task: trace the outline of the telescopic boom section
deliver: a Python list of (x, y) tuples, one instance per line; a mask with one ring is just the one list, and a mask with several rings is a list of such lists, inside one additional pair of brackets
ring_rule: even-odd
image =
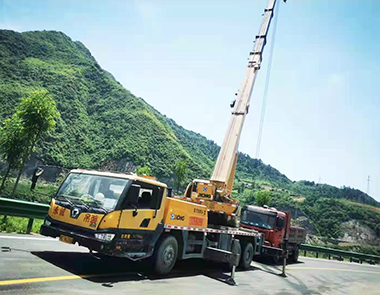
[(248, 112), (250, 99), (256, 76), (261, 64), (263, 50), (266, 43), (267, 35), (271, 21), (273, 17), (276, 0), (269, 0), (268, 5), (264, 12), (263, 20), (258, 34), (256, 38), (253, 50), (250, 54), (249, 60), (239, 92), (236, 101), (231, 105), (233, 108), (231, 117), (221, 150), (217, 159), (213, 173), (210, 180), (217, 185), (218, 192), (221, 197), (227, 197), (231, 194), (236, 167), (238, 147), (241, 133), (245, 118)]

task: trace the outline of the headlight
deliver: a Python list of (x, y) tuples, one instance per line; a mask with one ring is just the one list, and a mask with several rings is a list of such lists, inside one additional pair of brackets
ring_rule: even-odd
[(45, 219), (45, 223), (44, 221), (45, 225), (50, 226), (51, 224), (51, 222), (49, 220)]
[(95, 238), (96, 238), (103, 241), (108, 241), (106, 242), (112, 241), (113, 237), (114, 239), (115, 234), (109, 233), (95, 233)]

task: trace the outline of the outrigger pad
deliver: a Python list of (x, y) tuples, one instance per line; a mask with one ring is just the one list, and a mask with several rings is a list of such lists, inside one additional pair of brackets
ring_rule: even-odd
[(207, 247), (205, 250), (204, 254), (204, 258), (207, 260), (224, 263), (228, 263), (236, 265), (238, 261), (239, 255), (238, 253), (232, 253), (232, 252), (219, 249), (211, 247)]
[(230, 285), (233, 286), (238, 286), (238, 285), (235, 280), (231, 277), (229, 277), (225, 282)]

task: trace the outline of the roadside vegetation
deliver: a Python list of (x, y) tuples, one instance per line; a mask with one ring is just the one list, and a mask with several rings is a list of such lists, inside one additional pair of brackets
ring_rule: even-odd
[[(26, 178), (22, 177), (19, 182), (17, 189), (14, 196), (12, 198), (25, 201), (36, 202), (46, 204), (50, 203), (51, 198), (59, 186), (59, 182), (53, 183), (47, 182), (40, 179), (36, 187), (35, 191), (30, 191), (31, 184), (31, 180)], [(0, 196), (2, 197), (6, 197), (10, 198), (14, 187), (15, 178), (9, 178), (6, 182), (3, 190)], [(39, 193), (40, 192), (50, 195), (48, 196)]]
[[(0, 232), (13, 233), (26, 233), (27, 226), (28, 222), (28, 218), (17, 217), (0, 215)], [(39, 219), (34, 219), (34, 220), (31, 232), (34, 233), (39, 233), (40, 228), (43, 223), (43, 220)]]

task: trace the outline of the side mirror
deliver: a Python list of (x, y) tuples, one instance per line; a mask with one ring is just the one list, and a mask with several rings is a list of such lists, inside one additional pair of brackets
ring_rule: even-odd
[(127, 203), (131, 205), (134, 205), (138, 203), (139, 194), (141, 187), (141, 186), (136, 184), (132, 184), (129, 191)]
[(284, 228), (285, 222), (284, 218), (277, 216), (276, 219), (276, 229), (280, 231), (281, 230)]
[(172, 187), (168, 187), (167, 190), (167, 197), (171, 198), (172, 196)]
[(41, 167), (37, 167), (34, 171), (32, 178), (31, 182), (32, 180), (31, 188), (30, 188), (32, 192), (34, 190), (38, 179), (43, 173), (44, 171)]

